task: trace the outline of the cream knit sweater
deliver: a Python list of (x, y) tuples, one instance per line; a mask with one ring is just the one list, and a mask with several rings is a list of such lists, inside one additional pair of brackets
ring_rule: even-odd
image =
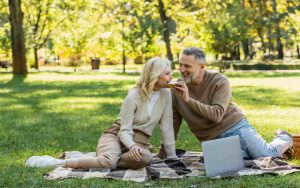
[(162, 142), (166, 151), (168, 158), (176, 158), (175, 149), (175, 142), (173, 126), (172, 107), (172, 101), (171, 94), (169, 89), (161, 89), (157, 100), (154, 105), (153, 110), (150, 117), (148, 111), (148, 105), (147, 101), (142, 101), (137, 88), (131, 89), (123, 102), (119, 116), (120, 120), (120, 129), (118, 135), (121, 141), (128, 149), (136, 143), (133, 140), (133, 130), (138, 130), (150, 136), (151, 136), (155, 128), (159, 123), (161, 131)]

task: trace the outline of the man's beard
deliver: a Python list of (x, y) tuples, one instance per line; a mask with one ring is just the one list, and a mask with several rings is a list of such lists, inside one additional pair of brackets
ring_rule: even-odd
[(195, 77), (193, 74), (187, 77), (183, 77), (182, 75), (181, 80), (183, 81), (187, 84), (191, 84), (195, 79)]

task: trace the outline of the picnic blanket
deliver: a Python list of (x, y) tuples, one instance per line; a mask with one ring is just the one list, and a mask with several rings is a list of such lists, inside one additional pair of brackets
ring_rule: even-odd
[[(204, 161), (202, 152), (187, 151), (178, 149), (176, 151), (179, 160), (164, 160), (154, 157), (150, 165), (146, 167), (137, 170), (123, 169), (99, 169), (95, 168), (91, 169), (77, 169), (58, 167), (52, 171), (44, 175), (44, 178), (48, 180), (54, 180), (74, 177), (83, 179), (94, 178), (109, 178), (119, 180), (139, 182), (143, 182), (150, 179), (176, 179), (190, 177), (206, 177), (205, 172)], [(270, 157), (265, 157), (263, 158), (259, 158), (255, 160), (244, 160), (245, 168), (236, 172), (226, 173), (219, 176), (213, 177), (214, 178), (236, 177), (239, 176), (268, 174), (275, 175), (285, 175), (297, 172), (300, 172), (300, 166), (294, 166), (278, 158)], [(59, 158), (72, 158), (88, 156), (95, 156), (95, 152), (84, 153), (76, 151), (66, 152)]]

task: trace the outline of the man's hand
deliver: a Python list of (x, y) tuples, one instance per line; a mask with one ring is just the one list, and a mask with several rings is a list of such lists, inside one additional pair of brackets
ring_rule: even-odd
[(185, 82), (183, 81), (178, 81), (175, 85), (175, 87), (174, 87), (176, 90), (177, 91), (181, 94), (182, 99), (186, 102), (188, 102), (190, 100), (188, 88)]
[(141, 156), (143, 149), (144, 148), (142, 148), (137, 145), (133, 145), (130, 149), (129, 151), (129, 155), (132, 160), (135, 161), (139, 162), (141, 160), (142, 156)]

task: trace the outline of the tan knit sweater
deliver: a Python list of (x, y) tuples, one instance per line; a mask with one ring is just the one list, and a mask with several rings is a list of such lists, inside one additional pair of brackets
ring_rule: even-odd
[(182, 122), (182, 118), (186, 121), (191, 131), (192, 131), (199, 141), (203, 141), (213, 139), (230, 128), (244, 117), (241, 110), (231, 102), (232, 95), (228, 79), (222, 74), (205, 71), (204, 77), (201, 83), (197, 85), (192, 84), (187, 85), (189, 90), (190, 100), (189, 102), (184, 102), (175, 89), (172, 89), (173, 105), (173, 121), (175, 133), (176, 138), (180, 127)]
[(151, 115), (149, 116), (148, 110), (147, 101), (142, 101), (137, 88), (133, 88), (135, 89), (131, 89), (123, 102), (119, 116), (120, 124), (120, 129), (118, 135), (121, 141), (128, 149), (136, 143), (133, 140), (134, 129), (140, 131), (147, 135), (151, 136), (153, 132), (155, 127), (159, 124), (161, 130), (162, 142), (166, 150), (168, 158), (172, 158), (176, 157), (175, 150), (175, 141), (173, 128), (172, 107), (172, 98), (169, 89), (161, 89), (157, 100), (153, 108)]

